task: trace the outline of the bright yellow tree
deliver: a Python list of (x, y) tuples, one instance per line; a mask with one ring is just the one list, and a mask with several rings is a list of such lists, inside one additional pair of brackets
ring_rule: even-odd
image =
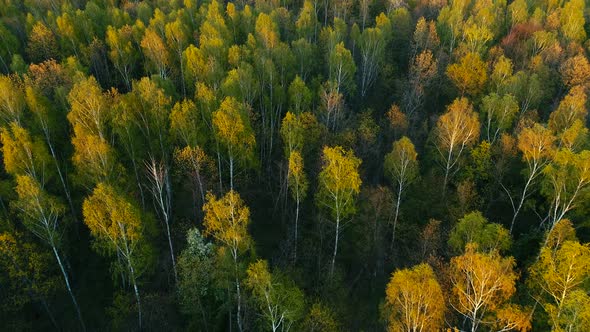
[(422, 332), (439, 330), (443, 327), (445, 307), (445, 300), (441, 288), (431, 267), (427, 264), (421, 264), (409, 269), (398, 270), (393, 273), (386, 289), (386, 307), (388, 311), (388, 331), (394, 332), (395, 331)]
[(141, 330), (142, 322), (142, 313), (140, 293), (138, 285), (138, 279), (149, 261), (147, 259), (150, 249), (146, 242), (146, 226), (141, 218), (141, 214), (138, 208), (112, 186), (104, 183), (98, 183), (91, 196), (87, 197), (83, 203), (83, 211), (84, 221), (94, 239), (95, 248), (100, 252), (115, 256), (120, 264), (121, 274), (127, 277), (133, 288), (137, 306), (139, 327)]
[[(517, 323), (521, 325), (528, 322), (526, 312), (514, 305), (509, 305), (508, 301), (515, 291), (515, 283), (518, 277), (514, 271), (515, 261), (512, 257), (506, 258), (501, 257), (497, 251), (486, 253), (478, 252), (476, 244), (471, 243), (466, 245), (465, 254), (451, 259), (449, 272), (452, 289), (451, 305), (459, 313), (467, 319), (470, 332), (475, 332), (483, 324), (508, 326)], [(530, 330), (530, 323), (519, 326), (518, 330), (525, 331)], [(512, 315), (507, 315), (506, 304), (511, 306)]]

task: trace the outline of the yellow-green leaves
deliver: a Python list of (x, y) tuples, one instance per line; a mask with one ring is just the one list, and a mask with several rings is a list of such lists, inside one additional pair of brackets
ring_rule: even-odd
[(103, 183), (99, 183), (90, 196), (83, 202), (83, 209), (84, 221), (93, 236), (111, 250), (119, 249), (124, 250), (123, 248), (132, 244), (139, 240), (142, 235), (142, 224), (139, 210), (111, 186)]
[(493, 93), (483, 98), (482, 103), (482, 112), (485, 119), (485, 125), (487, 140), (493, 144), (499, 137), (502, 132), (510, 129), (518, 112), (519, 108), (516, 98), (510, 94), (506, 94), (502, 96), (495, 93)]
[(358, 170), (361, 160), (355, 156), (352, 150), (346, 150), (339, 146), (334, 147), (324, 147), (322, 159), (323, 163), (322, 170), (319, 175), (320, 185), (316, 198), (322, 207), (326, 207), (330, 210), (333, 217), (338, 218), (346, 217), (355, 211), (354, 204), (354, 199), (360, 191), (361, 181)]
[[(585, 290), (585, 283), (590, 279), (590, 246), (581, 244), (571, 234), (558, 242), (548, 241), (548, 245), (542, 248), (539, 258), (529, 269), (530, 275), (527, 282), (534, 292), (535, 298), (542, 306), (549, 316), (553, 330), (558, 331), (587, 330), (590, 326), (589, 314), (590, 298)], [(552, 231), (549, 238), (555, 238)]]
[(43, 142), (33, 139), (26, 129), (14, 122), (7, 128), (2, 128), (0, 132), (0, 140), (2, 144), (2, 149), (4, 165), (6, 171), (14, 176), (25, 174), (44, 182), (49, 179), (46, 167), (50, 162), (50, 158), (46, 148)]
[(418, 167), (417, 154), (414, 146), (410, 139), (405, 136), (394, 142), (391, 152), (386, 155), (384, 165), (385, 173), (392, 183), (403, 188), (408, 183), (413, 181), (418, 176)]
[(20, 123), (20, 120), (25, 107), (25, 100), (23, 91), (17, 80), (17, 76), (8, 76), (0, 75), (0, 119), (1, 123), (6, 124), (13, 122)]
[(302, 317), (304, 305), (304, 300), (303, 293), (295, 286), (289, 284), (288, 280), (281, 280), (277, 275), (270, 273), (267, 261), (263, 260), (259, 260), (249, 265), (245, 283), (247, 288), (252, 292), (254, 299), (266, 321), (266, 327), (273, 331), (286, 330)]

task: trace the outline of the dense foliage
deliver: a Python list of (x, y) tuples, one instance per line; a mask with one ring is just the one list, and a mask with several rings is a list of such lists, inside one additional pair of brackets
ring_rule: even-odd
[(590, 143), (587, 108), (590, 83), (588, 8), (584, 0), (273, 0), (222, 2), (215, 0), (0, 0), (0, 323), (4, 330), (305, 331), (590, 331)]

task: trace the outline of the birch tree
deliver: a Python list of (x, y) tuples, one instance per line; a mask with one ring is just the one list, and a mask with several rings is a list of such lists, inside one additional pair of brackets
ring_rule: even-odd
[(384, 168), (385, 174), (391, 182), (396, 188), (396, 198), (391, 245), (392, 249), (395, 239), (395, 235), (401, 201), (403, 193), (407, 186), (413, 182), (418, 175), (418, 167), (417, 154), (413, 144), (410, 139), (405, 136), (393, 143), (392, 151), (385, 156)]
[(59, 252), (60, 248), (63, 231), (63, 226), (59, 224), (64, 211), (63, 205), (54, 197), (50, 195), (42, 188), (41, 184), (29, 175), (18, 175), (16, 180), (17, 182), (16, 191), (18, 195), (18, 200), (13, 202), (14, 207), (21, 213), (23, 225), (42, 241), (50, 247), (63, 276), (66, 287), (74, 306), (81, 329), (86, 330), (85, 324), (76, 298), (70, 284), (70, 280), (65, 265)]
[(346, 150), (340, 146), (332, 147), (325, 146), (323, 150), (323, 154), (322, 158), (323, 162), (322, 169), (319, 175), (319, 189), (316, 194), (316, 204), (321, 208), (325, 208), (330, 214), (335, 224), (335, 237), (334, 248), (330, 268), (330, 277), (334, 276), (333, 275), (338, 247), (338, 243), (342, 225), (346, 220), (350, 216), (355, 212), (355, 200), (360, 191), (361, 181), (358, 171), (361, 161), (354, 154), (351, 150)]
[(118, 258), (116, 267), (120, 268), (131, 284), (136, 301), (138, 317), (138, 328), (142, 330), (142, 311), (140, 291), (138, 283), (141, 275), (150, 263), (149, 258), (151, 248), (147, 242), (147, 225), (142, 221), (139, 209), (111, 185), (103, 183), (99, 183), (90, 196), (83, 201), (83, 211), (84, 221), (94, 239), (94, 246), (101, 253), (108, 255), (114, 255)]
[(443, 193), (446, 192), (446, 188), (449, 178), (457, 171), (460, 158), (464, 151), (476, 143), (479, 137), (479, 120), (470, 103), (466, 98), (459, 98), (447, 107), (447, 112), (438, 119), (435, 130), (436, 148), (442, 160), (444, 171)]
[(205, 215), (204, 222), (204, 234), (208, 236), (212, 236), (218, 243), (226, 247), (229, 251), (234, 264), (234, 277), (236, 293), (236, 305), (237, 309), (236, 316), (239, 330), (243, 331), (242, 304), (242, 299), (241, 286), (239, 272), (239, 259), (241, 254), (252, 246), (252, 240), (248, 232), (248, 226), (250, 222), (250, 211), (237, 192), (232, 190), (219, 199), (210, 193), (207, 194), (207, 201), (203, 207)]
[(254, 163), (254, 151), (256, 143), (249, 119), (246, 114), (243, 106), (232, 97), (227, 97), (222, 103), (217, 111), (213, 115), (213, 125), (215, 129), (215, 135), (224, 148), (229, 165), (230, 185), (232, 191), (234, 187), (234, 176), (235, 164), (238, 162), (245, 165)]
[(548, 129), (539, 124), (534, 124), (532, 127), (524, 128), (518, 136), (517, 148), (522, 152), (522, 159), (527, 163), (527, 177), (519, 200), (516, 204), (510, 195), (509, 197), (513, 208), (513, 215), (510, 228), (510, 232), (512, 233), (515, 221), (522, 207), (525, 200), (530, 194), (531, 187), (546, 165), (550, 162), (551, 158), (554, 153), (554, 145), (555, 138)]
[(408, 269), (397, 270), (393, 273), (386, 289), (386, 306), (388, 313), (388, 331), (422, 332), (439, 330), (443, 327), (445, 307), (445, 302), (441, 288), (431, 267), (427, 264), (421, 264)]
[(252, 292), (261, 312), (263, 317), (267, 322), (267, 326), (274, 332), (281, 331), (285, 332), (290, 331), (294, 324), (302, 317), (304, 305), (304, 297), (302, 292), (295, 286), (282, 281), (278, 278), (276, 273), (270, 273), (267, 261), (259, 260), (249, 265), (247, 272), (247, 276), (245, 282), (246, 287)]

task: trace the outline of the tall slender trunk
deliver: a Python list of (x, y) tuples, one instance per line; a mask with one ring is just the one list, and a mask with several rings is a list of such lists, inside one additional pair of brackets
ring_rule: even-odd
[(511, 225), (509, 231), (511, 235), (512, 233), (515, 221), (521, 209), (526, 198), (526, 195), (529, 187), (536, 172), (537, 167), (534, 167), (526, 182), (522, 192), (522, 194), (518, 205), (514, 211), (513, 217), (511, 221)]
[(331, 265), (330, 274), (330, 278), (332, 278), (334, 272), (335, 262), (336, 257), (337, 253), (338, 246), (339, 232), (340, 217), (341, 216), (337, 215), (336, 222), (335, 241), (333, 255)]
[(136, 300), (138, 308), (138, 318), (139, 330), (143, 329), (142, 328), (142, 313), (140, 295), (136, 280), (135, 272), (130, 258), (128, 258), (128, 263), (129, 265), (134, 293)]
[(58, 175), (68, 202), (74, 222), (77, 223), (77, 219), (73, 204), (71, 197), (70, 192), (65, 181), (65, 177), (64, 177), (62, 172), (56, 155), (48, 133), (45, 128), (45, 136), (53, 159), (58, 173)]
[(175, 281), (175, 282), (178, 286), (178, 277), (174, 252), (171, 236), (168, 217), (167, 219), (166, 217), (166, 228), (170, 253), (171, 257), (173, 270)]
[(393, 251), (393, 249), (395, 238), (396, 228), (398, 219), (400, 203), (401, 201), (401, 195), (403, 187), (401, 183), (400, 182), (399, 186), (396, 203), (395, 213), (394, 217), (392, 234), (392, 238), (390, 246), (390, 251)]
[(233, 190), (234, 186), (233, 184), (234, 172), (234, 163), (233, 156), (230, 156), (229, 160), (230, 162), (230, 190)]
[(448, 155), (447, 160), (445, 172), (445, 174), (443, 186), (443, 197), (447, 196), (446, 195), (446, 191), (451, 164), (452, 150), (452, 145)]
[(80, 310), (79, 306), (71, 288), (69, 281), (69, 279), (64, 267), (61, 259), (59, 255), (56, 247), (52, 243), (52, 249), (56, 259), (64, 278), (65, 283), (73, 304), (74, 304), (79, 322), (81, 326), (82, 331), (86, 331), (86, 329)]
[(236, 292), (237, 298), (237, 318), (238, 328), (240, 332), (243, 331), (241, 316), (241, 292), (239, 279), (238, 274), (237, 252), (238, 251), (234, 251), (233, 256), (234, 259), (235, 277)]
[(297, 259), (297, 255), (298, 225), (300, 203), (299, 190), (297, 190), (296, 193), (296, 212), (295, 221), (294, 240), (294, 261), (295, 263)]

